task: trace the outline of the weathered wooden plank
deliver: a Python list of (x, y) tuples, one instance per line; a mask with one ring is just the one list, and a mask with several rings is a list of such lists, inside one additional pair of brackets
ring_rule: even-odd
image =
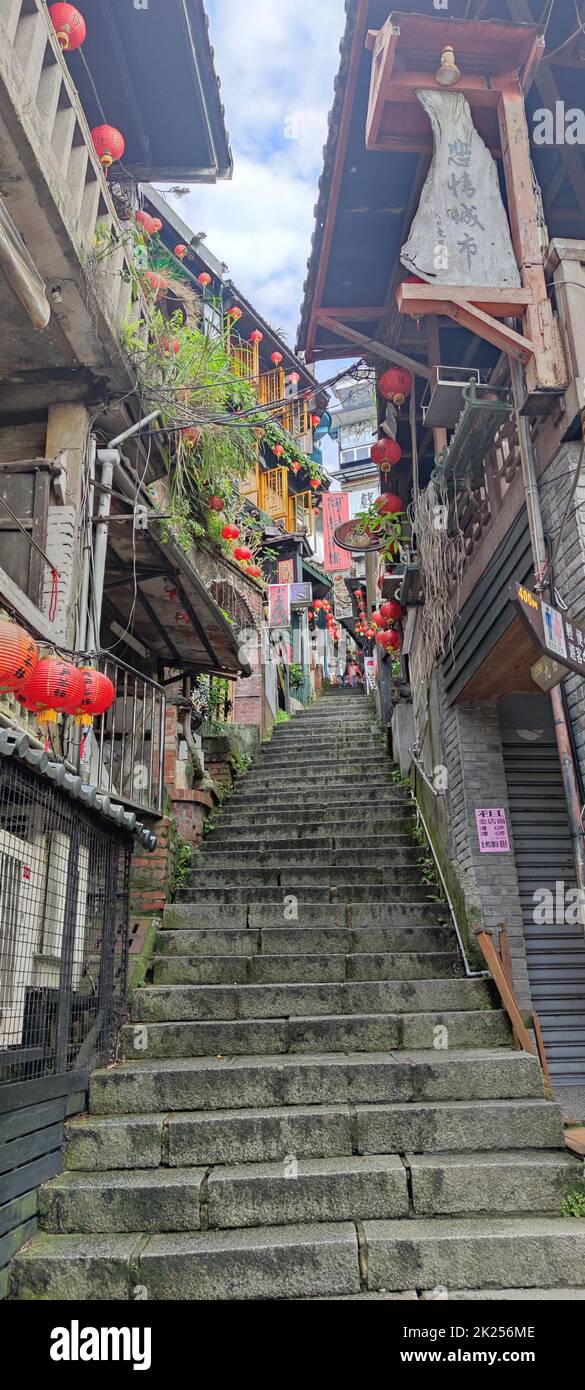
[(61, 1119), (58, 1123), (45, 1127), (14, 1140), (0, 1146), (0, 1174), (10, 1172), (42, 1155), (50, 1153), (61, 1146), (63, 1137), (63, 1123)]
[(69, 1073), (60, 1073), (53, 1076), (0, 1086), (0, 1114), (5, 1114), (44, 1101), (87, 1090), (89, 1075), (87, 1068), (83, 1070)]
[(63, 1120), (66, 1112), (66, 1097), (60, 1097), (53, 1100), (19, 1110), (5, 1116), (0, 1117), (0, 1145)]
[(44, 1156), (15, 1170), (2, 1179), (2, 1187), (3, 1195), (7, 1201), (34, 1189), (61, 1171), (63, 1166), (63, 1153), (61, 1147), (52, 1153)]
[(0, 1238), (0, 1266), (8, 1263), (16, 1252), (29, 1240), (33, 1237), (37, 1228), (37, 1221), (35, 1217), (28, 1221), (5, 1236)]
[(0, 1237), (33, 1217), (37, 1215), (38, 1201), (38, 1191), (33, 1190), (0, 1206)]

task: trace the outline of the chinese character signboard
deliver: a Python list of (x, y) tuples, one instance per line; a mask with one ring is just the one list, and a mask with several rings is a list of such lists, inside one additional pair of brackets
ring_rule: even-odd
[(377, 488), (366, 488), (362, 487), (353, 491), (348, 494), (349, 502), (349, 518), (354, 519), (360, 513), (368, 511), (371, 506), (379, 494)]
[(510, 851), (510, 846), (505, 808), (482, 808), (475, 811), (478, 834), (480, 853), (506, 853)]
[(336, 528), (349, 520), (349, 503), (347, 493), (323, 493), (323, 507), (324, 568), (327, 573), (348, 571), (352, 568), (347, 556), (337, 545), (335, 534)]
[(290, 587), (290, 593), (291, 609), (295, 611), (309, 608), (312, 601), (312, 587), (310, 583), (293, 583)]
[(554, 608), (524, 586), (515, 583), (512, 587), (511, 598), (514, 606), (528, 628), (533, 641), (544, 653), (560, 660), (561, 666), (555, 661), (558, 671), (572, 670), (585, 677), (585, 628), (578, 625), (567, 615)]
[(278, 567), (278, 581), (280, 585), (293, 584), (295, 577), (295, 566), (293, 557), (279, 562)]
[(274, 628), (285, 628), (289, 626), (291, 619), (290, 596), (290, 586), (286, 584), (269, 585), (269, 627)]

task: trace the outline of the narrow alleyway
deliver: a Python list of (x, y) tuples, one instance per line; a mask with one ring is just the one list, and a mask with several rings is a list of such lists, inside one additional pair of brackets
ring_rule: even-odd
[(537, 1061), (512, 1049), (508, 1023), (485, 979), (465, 978), (447, 913), (424, 876), (405, 791), (396, 785), (363, 694), (336, 690), (277, 732), (223, 811), (218, 828), (209, 838), (178, 904), (168, 907), (156, 951), (153, 982), (133, 995), (133, 1020), (123, 1031), (125, 1062), (93, 1074), (90, 1115), (69, 1124), (65, 1171), (41, 1191), (42, 1230), (13, 1263), (12, 1297), (129, 1300), (416, 1297), (446, 1287), (449, 1297), (520, 1297), (522, 1288), (562, 1290), (559, 1297), (583, 1297), (585, 1230), (561, 1215), (563, 1198), (579, 1178), (580, 1165), (564, 1151), (560, 1109), (545, 1099)]

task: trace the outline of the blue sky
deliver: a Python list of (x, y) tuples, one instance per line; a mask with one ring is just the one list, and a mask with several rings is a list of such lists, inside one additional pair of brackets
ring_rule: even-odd
[(197, 186), (177, 205), (184, 220), (196, 231), (206, 229), (209, 249), (229, 265), (229, 274), (272, 325), (283, 330), (293, 346), (313, 226), (313, 213), (335, 77), (339, 63), (339, 42), (344, 29), (344, 0), (233, 0), (207, 0), (211, 37), (235, 164), (232, 182)]

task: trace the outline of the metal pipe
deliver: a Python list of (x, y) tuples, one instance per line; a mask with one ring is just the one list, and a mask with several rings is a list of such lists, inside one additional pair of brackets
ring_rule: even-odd
[(88, 602), (91, 562), (91, 554), (93, 542), (93, 528), (92, 524), (94, 497), (95, 469), (97, 445), (96, 437), (91, 434), (89, 444), (88, 473), (88, 491), (84, 532), (84, 540), (82, 581), (77, 618), (77, 628), (76, 647), (77, 651), (82, 652), (86, 649), (88, 618)]
[(117, 449), (117, 446), (123, 443), (124, 441), (138, 433), (143, 427), (151, 423), (156, 419), (159, 418), (160, 410), (156, 409), (147, 416), (142, 419), (115, 438), (109, 442), (109, 450)]
[(449, 893), (443, 872), (432, 841), (426, 822), (415, 793), (411, 790), (411, 795), (415, 805), (417, 817), (421, 821), (425, 834), (435, 865), (448, 906), (467, 978), (491, 978), (491, 972), (473, 970), (470, 966), (451, 897)]
[(114, 466), (119, 460), (119, 452), (115, 449), (97, 450), (97, 459), (101, 467), (101, 479), (102, 489), (99, 494), (98, 509), (98, 520), (95, 530), (93, 553), (93, 600), (90, 607), (88, 634), (88, 650), (92, 653), (98, 653), (100, 644), (100, 631), (108, 534), (108, 525), (111, 506), (111, 494)]
[(435, 787), (428, 777), (420, 760), (419, 754), (420, 750), (416, 744), (409, 748), (409, 753), (416, 768), (431, 792), (436, 798), (445, 796), (445, 792), (437, 789)]
[[(546, 572), (547, 552), (533, 451), (528, 422), (520, 413), (525, 400), (524, 378), (521, 363), (510, 358), (510, 372), (518, 429), (518, 434), (537, 590), (542, 577)], [(577, 775), (562, 693), (557, 685), (550, 693), (554, 727), (564, 787), (577, 886), (582, 900), (585, 893), (585, 842), (582, 826), (582, 809)], [(554, 602), (554, 593), (550, 596), (550, 586), (547, 581), (546, 592)]]

